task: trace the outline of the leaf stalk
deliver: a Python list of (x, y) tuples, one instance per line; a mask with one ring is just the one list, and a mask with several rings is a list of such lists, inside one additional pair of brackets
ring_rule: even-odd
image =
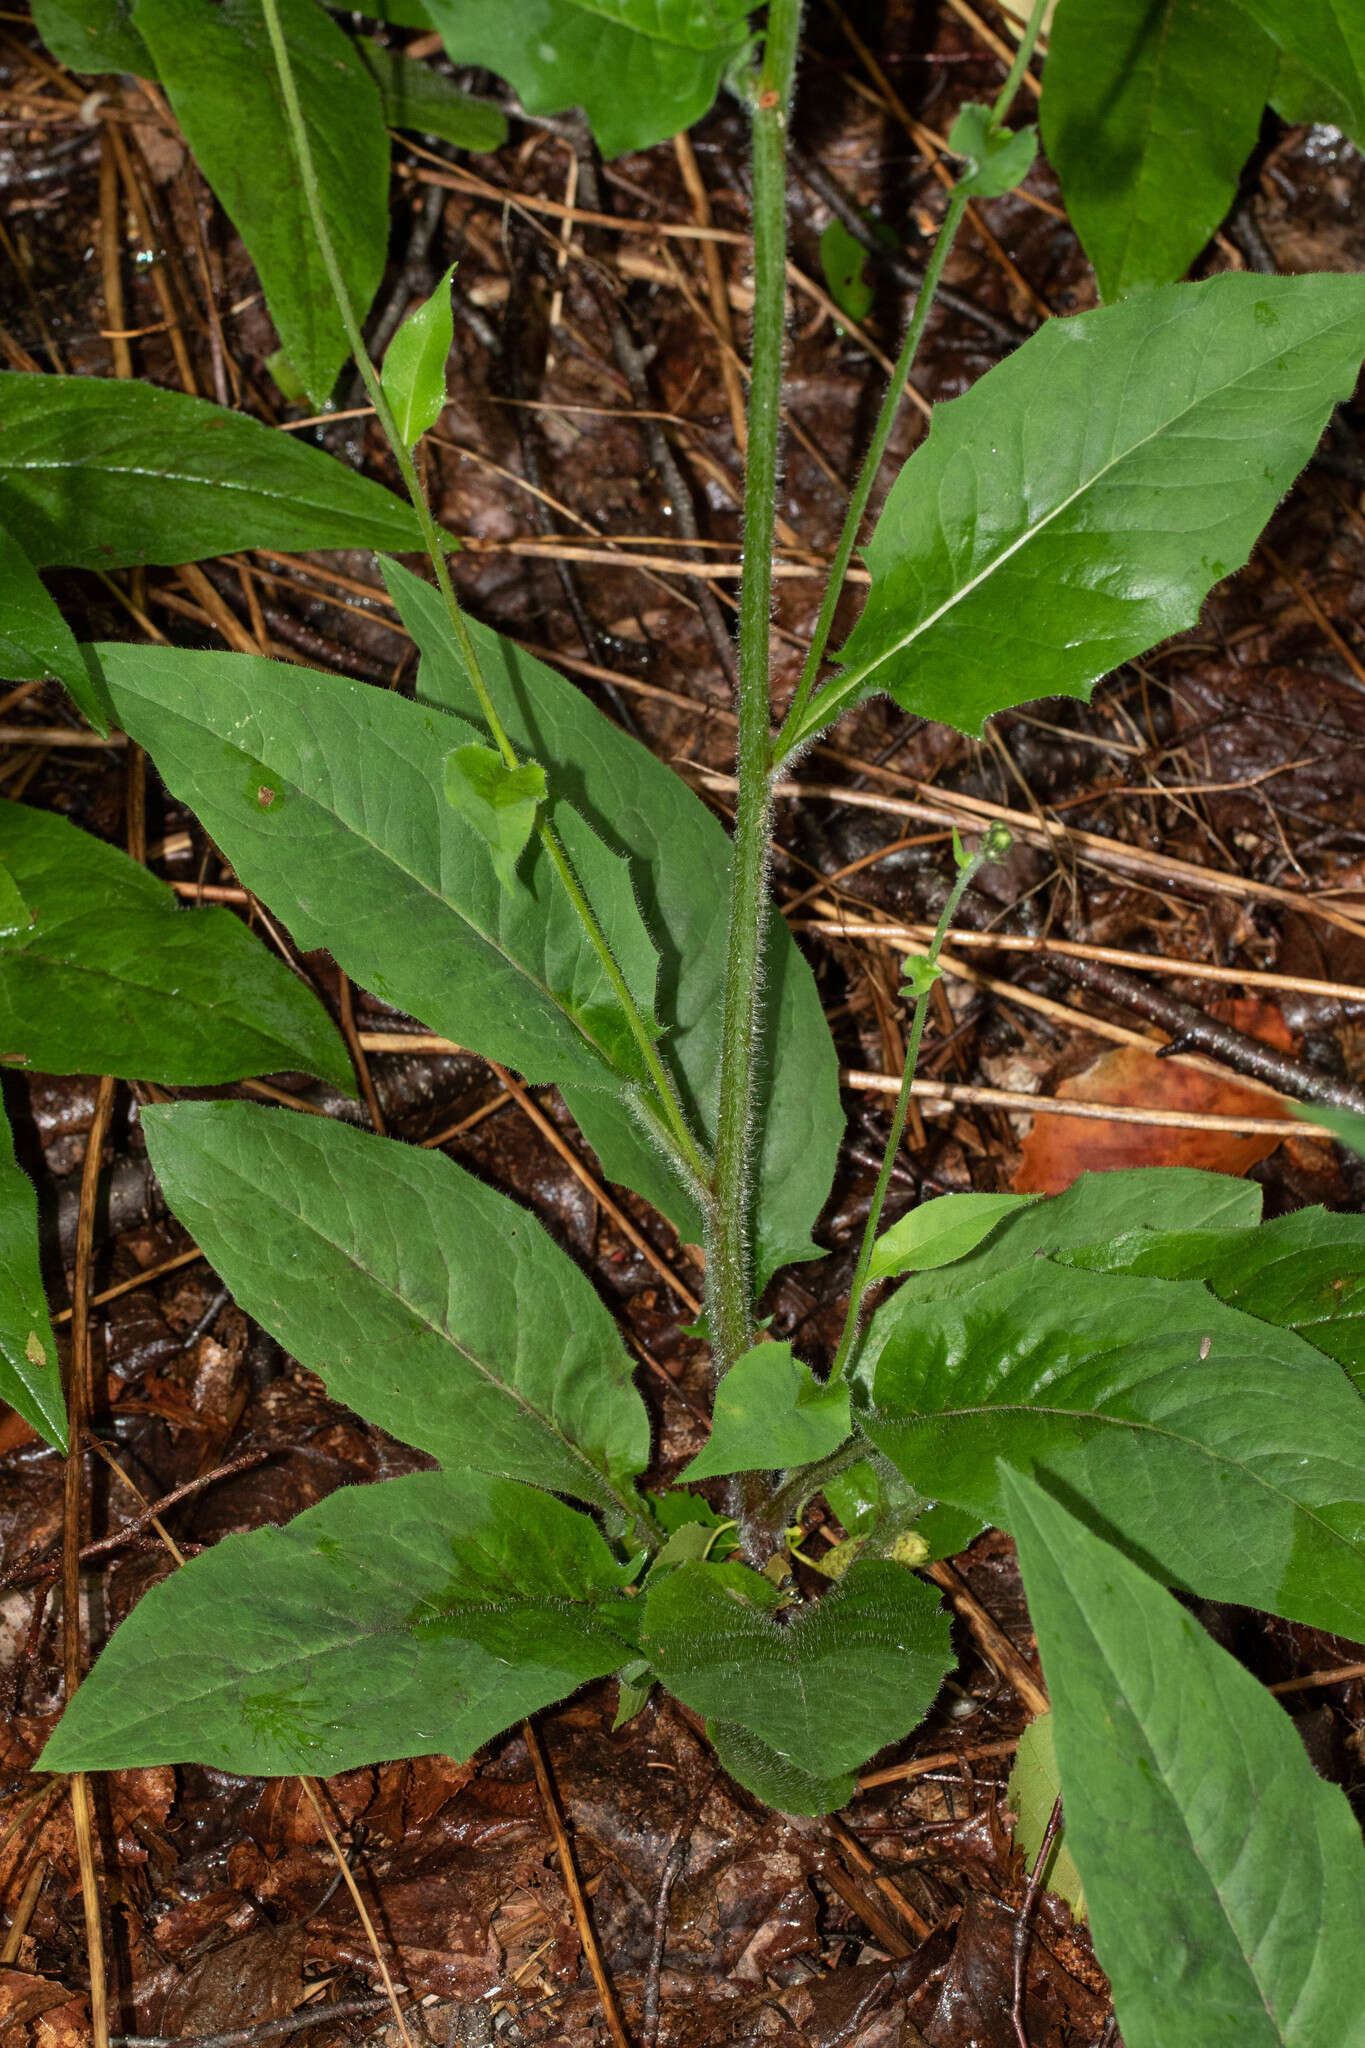
[[(516, 769), (521, 763), (488, 689), (471, 632), (453, 587), (439, 531), (411, 451), (403, 438), (379, 376), (370, 357), (330, 233), (293, 68), (281, 24), (277, 0), (261, 0), (298, 166), (306, 207), (350, 349), (413, 506), (458, 649), (491, 736), (507, 768)], [(708, 1179), (708, 1168), (673, 1083), (601, 927), (549, 819), (540, 813), (534, 830), (562, 886), (624, 1014), (659, 1101), (667, 1143), (691, 1182)]]

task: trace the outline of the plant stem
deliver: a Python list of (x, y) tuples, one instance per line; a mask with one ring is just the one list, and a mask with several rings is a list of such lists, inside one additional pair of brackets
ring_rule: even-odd
[[(414, 507), (458, 649), (491, 736), (505, 764), (515, 770), (520, 760), (499, 716), (482, 670), (473, 637), (453, 588), (440, 535), (411, 451), (404, 441), (367, 348), (336, 253), (327, 220), (293, 68), (281, 26), (277, 0), (261, 0), (312, 228), (354, 360)], [(604, 934), (549, 819), (537, 815), (536, 835), (571, 903), (625, 1017), (659, 1100), (666, 1138), (693, 1182), (706, 1182), (708, 1169), (674, 1086)]]
[(773, 752), (775, 769), (780, 767), (806, 736), (801, 730), (821, 666), (863, 518), (880, 467), (942, 273), (966, 209), (967, 199), (953, 194), (929, 260), (902, 347), (894, 367), (849, 505), (829, 572), (824, 597), (798, 687)]
[[(932, 985), (929, 981), (916, 998), (902, 1079), (880, 1169), (868, 1213), (853, 1279), (842, 1334), (830, 1375), (830, 1384), (847, 1377), (861, 1323), (862, 1304), (867, 1290), (868, 1275), (887, 1190), (903, 1136)], [(959, 904), (980, 867), (1001, 858), (1011, 842), (1003, 827), (992, 825), (976, 852), (962, 865), (942, 911), (927, 956), (929, 967), (935, 966)]]
[[(814, 736), (815, 722), (803, 731), (803, 723), (815, 688), (863, 518), (946, 262), (969, 203), (969, 195), (953, 192), (929, 260), (902, 347), (894, 367), (850, 502), (829, 572), (823, 600), (798, 687), (774, 748), (774, 768), (780, 768), (793, 751)], [(1002, 125), (1015, 97), (1042, 26), (1047, 0), (1036, 0), (1010, 70), (991, 112), (992, 127)], [(828, 707), (831, 718), (848, 695), (841, 677), (840, 702)]]
[(727, 963), (723, 997), (717, 1141), (708, 1244), (708, 1306), (716, 1374), (721, 1377), (748, 1347), (751, 1333), (752, 1257), (750, 1241), (751, 1165), (754, 1146), (754, 1072), (758, 1037), (761, 960), (767, 920), (766, 869), (771, 817), (769, 647), (785, 308), (786, 212), (785, 140), (799, 34), (800, 0), (771, 0), (762, 62), (750, 84), (753, 130), (754, 311), (743, 526), (743, 577), (739, 624), (738, 793), (731, 865)]

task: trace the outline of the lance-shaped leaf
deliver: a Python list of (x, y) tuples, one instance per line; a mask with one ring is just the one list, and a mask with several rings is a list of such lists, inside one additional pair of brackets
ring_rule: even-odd
[[(323, 407), (350, 349), (307, 207), (261, 0), (136, 0), (133, 22), (150, 49), (166, 93), (198, 163), (242, 236), (261, 280), (280, 341), (316, 406)], [(326, 221), (356, 318), (363, 320), (382, 277), (388, 240), (387, 201), (389, 146), (376, 82), (347, 37), (314, 0), (278, 0)]]
[(876, 1240), (868, 1273), (869, 1285), (893, 1275), (935, 1269), (963, 1258), (977, 1248), (1005, 1217), (1028, 1205), (1033, 1197), (1005, 1192), (949, 1194), (924, 1201), (883, 1232)]
[[(1221, 1232), (1253, 1231), (1260, 1218), (1262, 1195), (1257, 1185), (1216, 1173), (1184, 1168), (1138, 1168), (1121, 1171), (1083, 1174), (1062, 1194), (1041, 1200), (1017, 1198), (996, 1213), (994, 1226), (957, 1250), (949, 1262), (916, 1257), (908, 1279), (882, 1314), (895, 1315), (898, 1305), (913, 1300), (929, 1301), (958, 1294), (985, 1278), (1041, 1257), (1052, 1257), (1074, 1247), (1092, 1247), (1144, 1231), (1217, 1229)], [(984, 1206), (958, 1210), (959, 1203), (978, 1205), (1005, 1201), (998, 1196), (941, 1197), (911, 1213), (913, 1218), (925, 1216), (924, 1231), (932, 1232), (937, 1215), (954, 1224), (960, 1214), (966, 1231), (990, 1213)]]
[(147, 77), (155, 75), (151, 58), (132, 24), (129, 0), (32, 0), (33, 22), (49, 51), (63, 64), (81, 73), (128, 72)]
[(416, 515), (392, 494), (295, 437), (196, 398), (131, 381), (0, 372), (0, 514), (37, 568), (60, 566), (106, 569), (142, 564), (173, 565), (246, 548), (419, 548), (422, 542)]
[(618, 1593), (627, 1576), (589, 1519), (534, 1488), (453, 1470), (340, 1490), (287, 1525), (228, 1537), (151, 1590), (119, 1628), (47, 1744), (44, 1768), (92, 1770), (195, 1760), (243, 1775), (335, 1772), (383, 1759), (442, 1752), (460, 1759), (524, 1716), (619, 1666), (628, 1654), (631, 1604)]
[(1282, 60), (1273, 99), (1286, 118), (1328, 120), (1342, 127), (1359, 144), (1365, 141), (1365, 17), (1355, 0), (1243, 0), (1244, 6), (1281, 50)]
[(221, 1083), (264, 1072), (300, 1069), (352, 1093), (354, 1078), (344, 1044), (316, 996), (237, 919), (224, 909), (181, 909), (172, 891), (127, 856), (56, 815), (0, 801), (0, 853), (32, 917), (28, 926), (0, 937), (0, 1056), (45, 1073), (104, 1073), (177, 1085)]
[[(470, 622), (480, 664), (500, 717), (519, 752), (550, 767), (552, 787), (565, 791), (607, 844), (628, 855), (642, 912), (661, 952), (656, 1013), (666, 1034), (664, 1055), (703, 1132), (711, 1139), (716, 1127), (722, 995), (725, 969), (729, 839), (715, 818), (674, 772), (602, 715), (573, 684), (505, 638)], [(759, 1285), (783, 1262), (814, 1256), (809, 1232), (828, 1194), (843, 1127), (834, 1047), (811, 973), (780, 917), (769, 920), (765, 980), (768, 1002), (758, 1084), (755, 1237)], [(634, 1188), (671, 1219), (686, 1242), (702, 1241), (701, 1213), (619, 1098), (574, 1086), (565, 1097), (609, 1178)], [(384, 564), (385, 579), (422, 653), (418, 696), (474, 722), (480, 715), (437, 592), (394, 564)]]
[(1088, 1273), (1037, 1259), (943, 1302), (894, 1299), (874, 1320), (866, 1362), (875, 1412), (862, 1419), (867, 1433), (919, 1490), (994, 1522), (1003, 1517), (995, 1459), (1044, 1475), (1048, 1484), (1168, 1582), (1212, 1598), (1245, 1603), (1359, 1639), (1365, 1634), (1365, 1404), (1338, 1367), (1298, 1337), (1224, 1306), (1198, 1284)]
[(1346, 1798), (1317, 1775), (1286, 1712), (1171, 1596), (1030, 1481), (1005, 1471), (1002, 1483), (1052, 1701), (1067, 1839), (1083, 1880), (1096, 1953), (1110, 1980), (1126, 2048), (1316, 2048), (1365, 2040), (1365, 1849)]
[(491, 102), (462, 92), (451, 80), (398, 49), (381, 45), (369, 37), (357, 38), (354, 47), (379, 88), (384, 118), (389, 126), (434, 136), (473, 152), (491, 152), (503, 147), (508, 138), (508, 123), (500, 108)]
[(1235, 0), (1074, 0), (1065, 0), (1050, 36), (1041, 113), (1048, 156), (1062, 183), (1068, 212), (1095, 269), (1103, 299), (1181, 278), (1232, 206), (1244, 162), (1255, 145), (1277, 63), (1276, 46)]
[(241, 1103), (195, 1103), (143, 1111), (149, 1155), (168, 1201), (244, 1308), (356, 1411), (453, 1468), (467, 1467), (536, 1484), (611, 1509), (649, 1458), (649, 1423), (614, 1323), (588, 1281), (533, 1216), (438, 1153), (383, 1140), (332, 1120), (291, 1115)]
[(1075, 1248), (1059, 1254), (1064, 1263), (1093, 1270), (1202, 1281), (1221, 1301), (1259, 1319), (1293, 1331), (1345, 1367), (1365, 1393), (1365, 1218), (1313, 1208), (1268, 1221), (1255, 1231), (1139, 1232), (1102, 1245)]
[(544, 116), (582, 107), (604, 156), (646, 148), (695, 123), (710, 109), (726, 69), (745, 47), (749, 0), (524, 0), (513, 10), (502, 0), (426, 0), (426, 8), (454, 63), (481, 65), (510, 80), (527, 111)]
[(864, 611), (841, 656), (845, 669), (817, 696), (801, 731), (816, 731), (852, 701), (881, 690), (915, 713), (976, 733), (991, 713), (1041, 696), (1085, 695), (1103, 674), (1195, 621), (1207, 590), (1245, 562), (1262, 527), (1311, 454), (1334, 404), (1351, 393), (1365, 346), (1365, 278), (1346, 274), (1283, 278), (1225, 274), (1196, 285), (1162, 287), (1096, 311), (1049, 322), (961, 398), (937, 408), (929, 434), (894, 483), (866, 554), (873, 580)]
[(102, 734), (108, 731), (107, 713), (97, 696), (74, 636), (16, 538), (0, 525), (0, 673), (9, 679), (54, 678), (62, 682), (86, 717)]
[(446, 395), (446, 367), (453, 340), (453, 315), (450, 294), (455, 267), (452, 263), (429, 299), (409, 314), (390, 343), (384, 359), (382, 385), (393, 412), (403, 444), (411, 449), (439, 417)]
[(828, 1783), (911, 1729), (926, 1714), (953, 1659), (947, 1619), (935, 1594), (904, 1566), (881, 1560), (855, 1562), (837, 1585), (787, 1619), (777, 1618), (781, 1596), (768, 1580), (738, 1564), (685, 1563), (650, 1586), (639, 1646), (658, 1676), (687, 1706), (717, 1721), (738, 1723), (797, 1770)]
[[(120, 722), (151, 754), (168, 785), (191, 805), (244, 883), (282, 917), (303, 949), (327, 946), (351, 977), (439, 1032), (513, 1066), (529, 1079), (612, 1088), (637, 1078), (636, 1053), (624, 1014), (567, 898), (539, 846), (523, 862), (516, 891), (502, 888), (488, 844), (446, 801), (443, 756), (470, 734), (462, 723), (368, 686), (250, 656), (110, 645), (95, 651)], [(550, 812), (641, 1009), (650, 1008), (658, 959), (635, 902), (628, 867), (562, 803)]]
[(1337, 1109), (1318, 1104), (1295, 1103), (1293, 1107), (1295, 1114), (1304, 1120), (1325, 1130), (1340, 1144), (1360, 1156), (1365, 1157), (1365, 1115), (1355, 1112)]
[(16, 1161), (9, 1121), (0, 1105), (0, 1396), (51, 1445), (64, 1452), (67, 1445), (66, 1414), (56, 1349), (45, 1298), (38, 1257), (38, 1215), (35, 1188)]
[(803, 1465), (830, 1454), (848, 1437), (851, 1427), (850, 1396), (846, 1383), (824, 1384), (816, 1381), (809, 1367), (794, 1359), (789, 1342), (764, 1342), (747, 1351), (727, 1372), (716, 1391), (711, 1437), (678, 1478), (686, 1482), (732, 1473)]

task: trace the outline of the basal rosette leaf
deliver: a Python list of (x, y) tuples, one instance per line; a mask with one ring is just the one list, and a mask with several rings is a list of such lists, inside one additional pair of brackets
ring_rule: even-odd
[(149, 1591), (115, 1633), (45, 1747), (44, 1769), (110, 1769), (193, 1760), (246, 1776), (304, 1772), (325, 1775), (384, 1759), (441, 1752), (462, 1759), (517, 1720), (619, 1666), (629, 1653), (630, 1603), (620, 1595), (627, 1576), (588, 1517), (531, 1488), (469, 1472), (448, 1471), (340, 1490), (286, 1525), (227, 1537)]
[(532, 114), (551, 115), (582, 107), (602, 152), (607, 158), (650, 146), (693, 124), (711, 109), (724, 73), (746, 46), (748, 0), (559, 0), (521, 0), (514, 10), (497, 0), (427, 0), (427, 9), (455, 64), (479, 64), (510, 80), (523, 104)]
[(1166, 1582), (1207, 1597), (1247, 1604), (1358, 1639), (1365, 1635), (1365, 1404), (1339, 1367), (1293, 1334), (1228, 1308), (1200, 1285), (1079, 1271), (1035, 1257), (944, 1300), (895, 1297), (874, 1317), (861, 1370), (871, 1389), (871, 1410), (860, 1419), (868, 1436), (923, 1493), (998, 1523), (1004, 1512), (995, 1467), (997, 1457), (1039, 1478)]
[(352, 1093), (355, 1081), (345, 1045), (318, 998), (239, 920), (223, 908), (181, 908), (172, 892), (136, 861), (54, 814), (0, 801), (0, 856), (31, 914), (27, 924), (0, 936), (0, 1051), (38, 1073), (105, 1073), (173, 1085), (210, 1085), (261, 1073), (300, 1069)]
[[(656, 1014), (664, 1030), (664, 1054), (688, 1108), (709, 1142), (716, 1128), (722, 990), (725, 968), (729, 837), (693, 791), (663, 763), (601, 714), (571, 682), (503, 637), (471, 621), (478, 659), (499, 715), (519, 752), (552, 767), (552, 779), (607, 843), (628, 855), (641, 911), (660, 952)], [(813, 1256), (810, 1231), (828, 1195), (843, 1129), (835, 1051), (813, 977), (781, 918), (769, 920), (765, 981), (769, 999), (758, 1079), (758, 1154), (755, 1164), (755, 1248), (760, 1287), (780, 1264)], [(619, 1098), (571, 1085), (565, 1097), (609, 1178), (635, 1189), (666, 1215), (687, 1242), (701, 1242), (704, 1226), (699, 1209)], [(397, 565), (385, 563), (385, 579), (422, 653), (418, 697), (473, 721), (479, 716), (473, 689), (456, 653), (438, 593)]]
[(714, 1400), (711, 1436), (678, 1478), (685, 1482), (738, 1472), (794, 1467), (822, 1459), (844, 1442), (851, 1430), (850, 1396), (847, 1385), (818, 1383), (808, 1366), (794, 1359), (789, 1342), (763, 1342), (740, 1357), (720, 1381)]
[(1365, 1857), (1358, 1825), (1343, 1794), (1318, 1776), (1286, 1711), (1163, 1589), (1034, 1483), (1003, 1470), (1001, 1486), (1050, 1692), (1069, 1848), (1081, 1873), (1097, 1957), (1109, 1976), (1126, 2048), (1313, 2048), (1365, 2041)]
[(1092, 312), (1050, 321), (960, 398), (937, 408), (929, 434), (894, 483), (866, 553), (873, 580), (864, 611), (840, 657), (844, 671), (816, 696), (797, 743), (863, 696), (883, 690), (912, 712), (975, 734), (992, 713), (1045, 695), (1087, 695), (1100, 676), (1194, 622), (1206, 592), (1246, 561), (1261, 528), (1310, 456), (1335, 403), (1351, 393), (1365, 348), (1365, 277), (1338, 275), (1281, 278), (1226, 273), (1199, 284), (1164, 286)]
[[(133, 23), (152, 53), (159, 78), (196, 159), (238, 230), (253, 260), (283, 347), (316, 406), (325, 406), (350, 348), (310, 218), (261, 0), (135, 0)], [(277, 0), (329, 232), (357, 319), (363, 320), (382, 277), (388, 242), (387, 199), (389, 148), (377, 83), (343, 32), (314, 0)]]
[(650, 1453), (648, 1418), (614, 1322), (589, 1282), (533, 1216), (440, 1154), (382, 1139), (332, 1120), (291, 1115), (247, 1104), (195, 1103), (143, 1111), (148, 1152), (168, 1202), (230, 1288), (238, 1305), (262, 1323), (290, 1354), (323, 1377), (335, 1397), (453, 1470), (466, 1467), (572, 1495), (618, 1515)]
[[(327, 946), (351, 977), (436, 1031), (510, 1065), (531, 1080), (618, 1090), (638, 1079), (635, 1048), (624, 1013), (542, 848), (527, 854), (515, 892), (502, 887), (488, 843), (446, 802), (443, 756), (471, 736), (464, 722), (365, 685), (251, 656), (110, 645), (94, 651), (122, 727), (146, 746), (168, 785), (190, 804), (245, 884), (282, 917), (302, 949)], [(629, 868), (569, 806), (553, 803), (550, 813), (641, 1011), (650, 1015), (659, 960), (636, 903)]]
[(419, 548), (423, 541), (414, 512), (388, 491), (295, 437), (203, 400), (135, 381), (0, 371), (0, 516), (17, 536), (33, 566), (109, 570), (136, 565), (174, 565), (249, 548)]
[(1074, 1248), (1059, 1254), (1062, 1262), (1095, 1271), (1123, 1272), (1174, 1280), (1200, 1280), (1222, 1301), (1248, 1315), (1293, 1331), (1344, 1367), (1360, 1390), (1365, 1393), (1365, 1218), (1313, 1208), (1272, 1219), (1253, 1231), (1143, 1231), (1101, 1245)]
[(854, 1769), (885, 1745), (908, 1732), (925, 1715), (954, 1660), (947, 1621), (936, 1595), (902, 1564), (857, 1560), (836, 1586), (786, 1619), (777, 1614), (782, 1598), (768, 1580), (736, 1563), (684, 1563), (649, 1587), (639, 1647), (661, 1680), (686, 1704), (717, 1722), (738, 1723), (796, 1772), (827, 1784)]

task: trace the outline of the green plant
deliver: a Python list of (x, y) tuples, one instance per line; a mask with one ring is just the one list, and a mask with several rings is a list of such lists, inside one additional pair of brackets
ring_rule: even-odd
[[(1265, 1943), (1237, 1912), (1226, 1944), (1191, 1960), (1208, 2008), (1152, 1996), (1125, 1943), (1145, 1899), (1115, 1907), (1103, 1761), (1089, 1739), (1112, 1677), (1157, 1766), (1123, 1780), (1128, 1809), (1160, 1816), (1143, 1893), (1196, 1890), (1199, 1837), (1172, 1727), (1205, 1727), (1207, 1685), (1259, 1774), (1288, 1770), (1293, 1737), (1170, 1600), (1165, 1585), (1365, 1638), (1365, 1412), (1359, 1382), (1365, 1226), (1318, 1212), (1261, 1227), (1257, 1190), (1201, 1173), (1112, 1175), (1045, 1202), (954, 1196), (880, 1231), (938, 956), (960, 898), (1001, 840), (962, 850), (933, 943), (906, 967), (913, 1012), (906, 1071), (835, 1357), (824, 1379), (756, 1329), (755, 1299), (777, 1266), (808, 1257), (841, 1136), (834, 1051), (809, 972), (765, 901), (773, 780), (849, 706), (876, 691), (965, 732), (1032, 696), (1074, 693), (1194, 619), (1208, 589), (1243, 562), (1365, 353), (1365, 281), (1221, 275), (1052, 323), (935, 419), (876, 522), (867, 603), (831, 674), (825, 661), (838, 598), (937, 282), (969, 198), (1010, 190), (1033, 161), (1032, 132), (1005, 127), (1037, 21), (994, 108), (966, 108), (952, 134), (963, 165), (854, 495), (799, 688), (775, 736), (767, 658), (782, 364), (786, 132), (798, 44), (795, 0), (773, 0), (757, 54), (742, 10), (620, 0), (603, 60), (599, 14), (556, 0), (534, 51), (507, 7), (429, 5), (461, 57), (498, 65), (534, 109), (584, 102), (605, 148), (669, 132), (706, 107), (727, 67), (753, 121), (755, 301), (740, 637), (739, 793), (732, 841), (689, 789), (551, 670), (461, 613), (411, 451), (439, 408), (450, 305), (444, 288), (401, 331), (379, 378), (358, 328), (376, 274), (370, 148), (324, 155), (343, 93), (348, 134), (378, 120), (374, 77), (312, 0), (42, 8), (41, 12), (149, 56), (258, 261), (294, 369), (320, 403), (351, 347), (413, 508), (245, 422), (169, 393), (0, 378), (0, 509), (21, 567), (6, 630), (34, 674), (58, 673), (91, 718), (117, 720), (293, 937), (432, 1029), (559, 1088), (604, 1168), (704, 1246), (717, 1394), (712, 1439), (682, 1478), (727, 1480), (725, 1517), (697, 1493), (648, 1493), (649, 1425), (618, 1335), (585, 1279), (532, 1218), (447, 1160), (333, 1123), (240, 1104), (178, 1103), (142, 1112), (149, 1153), (168, 1200), (244, 1307), (359, 1412), (439, 1460), (441, 1470), (330, 1497), (286, 1527), (229, 1539), (154, 1590), (118, 1631), (45, 1749), (44, 1764), (78, 1770), (193, 1758), (242, 1772), (318, 1772), (439, 1747), (461, 1755), (588, 1679), (619, 1672), (628, 1704), (659, 1682), (705, 1717), (725, 1767), (773, 1804), (814, 1813), (846, 1800), (860, 1764), (925, 1714), (953, 1660), (945, 1615), (914, 1565), (952, 1554), (991, 1522), (1017, 1533), (1053, 1694), (1069, 1835), (1131, 2047), (1205, 2048), (1212, 2039), (1310, 2042), (1323, 2014), (1359, 2039), (1365, 1994), (1339, 1961), (1360, 1913), (1343, 1884), (1325, 1885), (1321, 1939), (1274, 1931), (1274, 1975), (1329, 1973), (1319, 2005), (1251, 1996)], [(386, 559), (384, 579), (422, 655), (415, 701), (249, 656), (118, 645), (78, 649), (39, 581), (39, 568), (332, 539), (405, 550), (423, 537), (437, 587)], [(59, 1435), (33, 1271), (19, 1271), (1, 1358), (35, 1425)], [(247, 67), (246, 117), (295, 152), (288, 202), (217, 163), (228, 81)], [(846, 1528), (822, 1598), (802, 1600), (789, 1574), (802, 1508), (821, 1492)], [(20, 850), (0, 967), (43, 945), (53, 917)], [(157, 1079), (155, 1049), (117, 1052), (114, 1021), (45, 1057)], [(1349, 1855), (1341, 1795), (1294, 1785), (1314, 1843)], [(299, 1011), (273, 1041), (339, 1078), (336, 1045)], [(1279, 1846), (1257, 1828), (1219, 1847), (1262, 1883)], [(0, 1216), (16, 1244), (32, 1229), (16, 1168)], [(183, 925), (119, 868), (132, 916)], [(1095, 1619), (1107, 1586), (1127, 1603), (1112, 1644)], [(113, 482), (150, 466), (134, 525)], [(52, 466), (75, 421), (86, 439), (72, 476)], [(1067, 1610), (1054, 1560), (1067, 1546), (1077, 1565)], [(1147, 1639), (1161, 1647), (1140, 1687), (1132, 1670)], [(868, 1289), (891, 1278), (899, 1287), (866, 1318)], [(201, 1062), (233, 1070), (215, 1035)]]

